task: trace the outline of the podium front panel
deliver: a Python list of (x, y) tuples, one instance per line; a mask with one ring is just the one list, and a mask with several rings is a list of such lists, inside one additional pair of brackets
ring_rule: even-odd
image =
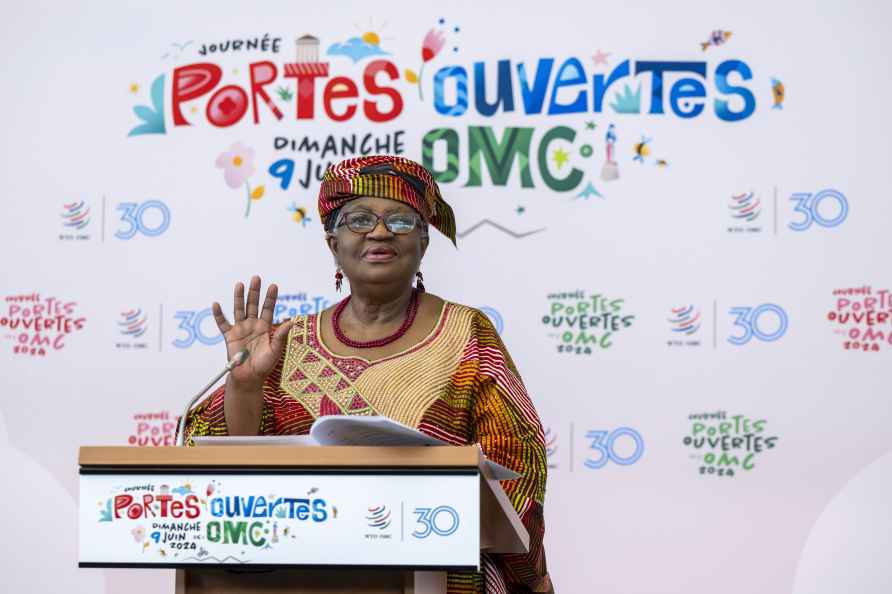
[(477, 470), (343, 470), (331, 473), (308, 470), (261, 470), (189, 469), (152, 472), (144, 469), (83, 469), (80, 476), (79, 559), (80, 567), (172, 567), (221, 566), (320, 567), (385, 567), (421, 569), (478, 569), (480, 544), (480, 477)]

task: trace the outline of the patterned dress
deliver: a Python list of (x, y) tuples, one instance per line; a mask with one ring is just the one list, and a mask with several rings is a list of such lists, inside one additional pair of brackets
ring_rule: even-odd
[[(331, 353), (321, 341), (317, 314), (295, 318), (284, 354), (265, 381), (260, 435), (305, 435), (316, 418), (327, 415), (382, 415), (455, 445), (480, 444), (488, 458), (520, 473), (522, 478), (500, 483), (530, 534), (529, 554), (483, 555), (480, 573), (449, 572), (447, 582), (448, 594), (507, 594), (548, 591), (550, 587), (542, 541), (544, 534), (543, 507), (547, 468), (542, 425), (511, 359), (489, 319), (478, 310), (447, 301), (432, 332), (418, 344), (398, 354), (371, 362), (355, 357), (344, 358)], [(224, 388), (220, 388), (191, 412), (185, 435), (225, 435)]]

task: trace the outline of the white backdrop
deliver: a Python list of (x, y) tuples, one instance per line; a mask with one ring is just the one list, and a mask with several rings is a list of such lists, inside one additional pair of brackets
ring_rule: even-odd
[[(507, 4), (459, 2), (410, 8), (402, 3), (30, 3), (8, 7), (2, 25), (5, 66), (3, 167), (7, 218), (0, 326), (0, 457), (10, 478), (1, 498), (7, 513), (2, 570), (11, 591), (53, 591), (34, 577), (63, 577), (70, 591), (147, 593), (172, 588), (172, 572), (75, 570), (76, 455), (79, 444), (166, 444), (181, 404), (225, 362), (206, 309), (214, 299), (229, 303), (233, 283), (255, 273), (282, 286), (282, 316), (334, 302), (333, 273), (314, 206), (318, 182), (301, 185), (306, 169), (342, 158), (341, 139), (368, 135), (421, 162), (426, 136), (444, 195), (457, 212), (459, 248), (437, 235), (422, 266), (428, 291), (483, 309), (497, 322), (547, 428), (551, 468), (546, 503), (548, 563), (559, 592), (887, 592), (892, 589), (889, 370), (888, 234), (890, 51), (884, 39), (891, 11), (883, 3), (601, 3)], [(181, 113), (189, 127), (174, 120), (175, 70), (199, 63), (220, 82), (182, 78)], [(215, 161), (234, 150), (255, 172), (230, 188)], [(282, 118), (258, 94), (255, 124), (250, 65), (271, 62), (276, 78), (263, 89)], [(483, 114), (496, 100), (499, 63), (514, 102)], [(620, 73), (627, 59), (630, 71), (596, 99), (598, 81)], [(241, 114), (241, 99), (249, 101), (239, 122), (219, 128), (208, 119)], [(448, 174), (447, 144), (456, 143), (457, 176)], [(298, 150), (276, 149), (276, 137), (296, 141)], [(462, 113), (461, 68), (467, 79), (467, 110)], [(294, 179), (282, 189), (288, 160), (294, 164)], [(513, 137), (513, 162), (500, 160)], [(612, 123), (612, 163), (604, 163)], [(351, 106), (357, 110), (347, 121), (334, 121)], [(369, 104), (387, 121), (370, 121)], [(330, 134), (339, 148), (323, 155)]]

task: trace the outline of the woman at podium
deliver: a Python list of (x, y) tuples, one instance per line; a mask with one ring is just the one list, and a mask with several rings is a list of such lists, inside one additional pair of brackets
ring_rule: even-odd
[(272, 325), (278, 287), (269, 285), (261, 306), (261, 278), (252, 277), (246, 295), (243, 283), (235, 285), (233, 322), (226, 319), (218, 302), (213, 304), (214, 317), (225, 340), (229, 359), (244, 348), (251, 354), (244, 364), (235, 368), (224, 385), (195, 408), (187, 420), (186, 435), (306, 435), (315, 419), (325, 415), (382, 415), (458, 446), (479, 443), (488, 458), (523, 475), (502, 485), (530, 534), (529, 554), (484, 556), (481, 573), (449, 573), (446, 585), (449, 593), (552, 592), (542, 542), (544, 533), (543, 506), (547, 467), (542, 426), (519, 374), (490, 320), (479, 311), (438, 297), (424, 290), (421, 266), (429, 241), (429, 227), (435, 228), (455, 243), (455, 219), (430, 173), (416, 162), (393, 156), (370, 156), (345, 160), (327, 169), (319, 193), (318, 207), (328, 246), (335, 259), (334, 283), (339, 292), (347, 280), (349, 294), (328, 310)]

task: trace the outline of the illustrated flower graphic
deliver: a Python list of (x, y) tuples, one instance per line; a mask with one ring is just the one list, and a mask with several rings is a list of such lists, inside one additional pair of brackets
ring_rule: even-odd
[(416, 77), (414, 72), (407, 70), (406, 77), (409, 82), (416, 82), (411, 79), (416, 79), (419, 90), (419, 97), (423, 100), (422, 86), (421, 81), (425, 64), (435, 58), (442, 49), (446, 41), (446, 37), (442, 30), (430, 29), (424, 38), (422, 45), (421, 53), (423, 62)]
[(142, 542), (145, 538), (145, 528), (142, 526), (138, 526), (131, 530), (131, 534), (136, 542)]
[(422, 46), (422, 56), (423, 62), (427, 62), (433, 59), (440, 51), (444, 45), (446, 39), (444, 34), (441, 30), (431, 29), (424, 38)]
[(264, 186), (260, 185), (252, 190), (248, 180), (256, 170), (254, 163), (254, 150), (237, 141), (229, 149), (218, 156), (216, 162), (216, 167), (224, 170), (224, 180), (228, 186), (234, 189), (244, 186), (246, 190), (247, 202), (246, 206), (245, 217), (249, 217), (252, 200), (260, 200), (264, 194)]

